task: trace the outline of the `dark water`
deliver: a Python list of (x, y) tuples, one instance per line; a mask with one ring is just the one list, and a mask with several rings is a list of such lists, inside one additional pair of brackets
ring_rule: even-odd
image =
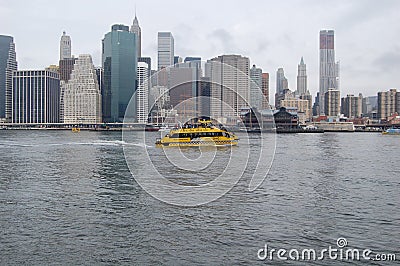
[[(400, 137), (361, 133), (347, 134), (327, 134), (277, 135), (277, 150), (271, 171), (260, 187), (251, 193), (248, 189), (249, 180), (246, 176), (228, 193), (216, 201), (197, 207), (180, 207), (167, 204), (148, 195), (133, 179), (124, 158), (123, 145), (141, 145), (121, 141), (121, 134), (114, 132), (82, 132), (78, 133), (49, 131), (0, 131), (0, 264), (14, 264), (43, 265), (70, 264), (187, 265), (247, 265), (268, 263), (257, 260), (257, 251), (266, 244), (274, 248), (321, 249), (336, 245), (336, 238), (345, 237), (351, 247), (363, 249), (368, 248), (376, 252), (396, 253), (400, 260)], [(192, 182), (200, 184), (208, 182), (209, 174), (198, 175), (182, 172), (175, 181), (185, 184)], [(325, 260), (312, 262), (321, 265), (346, 263)], [(223, 154), (229, 154), (229, 150), (218, 151), (221, 164), (225, 161)], [(250, 145), (258, 141), (254, 136), (249, 139)], [(149, 151), (157, 153), (156, 147), (148, 147)], [(137, 168), (149, 166), (138, 164)], [(159, 164), (161, 170), (167, 165)], [(241, 145), (234, 152), (240, 152)], [(386, 261), (384, 265), (395, 264)], [(276, 260), (271, 263), (284, 263)]]

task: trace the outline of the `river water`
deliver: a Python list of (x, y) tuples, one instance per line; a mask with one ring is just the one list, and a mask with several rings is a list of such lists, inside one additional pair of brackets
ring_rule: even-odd
[[(248, 189), (251, 175), (245, 175), (255, 167), (254, 161), (248, 164), (244, 175), (230, 191), (218, 199), (196, 207), (175, 206), (159, 200), (148, 194), (133, 178), (125, 160), (124, 147), (133, 147), (130, 157), (139, 161), (132, 169), (136, 174), (145, 173), (150, 167), (138, 159), (146, 157), (141, 152), (144, 143), (134, 141), (137, 133), (132, 132), (129, 141), (122, 139), (120, 132), (110, 132), (24, 131), (2, 130), (0, 134), (0, 264), (57, 265), (96, 264), (159, 265), (247, 265), (272, 263), (283, 264), (289, 261), (261, 261), (256, 254), (267, 244), (270, 248), (298, 249), (311, 248), (318, 250), (337, 246), (336, 239), (345, 237), (350, 248), (370, 249), (375, 253), (395, 253), (400, 260), (400, 136), (384, 136), (377, 133), (338, 133), (277, 135), (275, 157), (266, 179), (253, 192)], [(244, 148), (258, 145), (259, 137), (241, 135), (238, 147), (205, 152), (213, 153), (216, 161), (207, 170), (173, 172), (160, 154), (161, 150), (151, 145), (158, 133), (147, 133), (148, 144), (144, 146), (152, 156), (151, 160), (159, 172), (169, 173), (174, 182), (184, 185), (201, 185), (211, 181), (220, 167), (229, 163), (226, 155), (240, 154)], [(346, 261), (328, 260), (311, 262), (320, 265), (333, 264), (342, 265)], [(189, 149), (185, 155), (197, 157), (196, 152)], [(293, 265), (312, 263), (295, 261)], [(268, 159), (260, 164), (270, 165)]]

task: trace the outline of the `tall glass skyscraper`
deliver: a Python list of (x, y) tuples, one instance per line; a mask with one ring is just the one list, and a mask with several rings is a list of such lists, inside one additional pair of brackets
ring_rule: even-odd
[[(122, 122), (124, 118), (126, 109), (132, 96), (134, 95), (137, 85), (137, 49), (136, 34), (129, 31), (129, 27), (124, 25), (113, 25), (110, 33), (107, 33), (102, 41), (102, 64), (104, 72), (104, 81), (102, 94), (103, 98), (102, 104), (103, 122)], [(135, 111), (129, 112), (133, 117), (129, 118), (136, 119)], [(134, 110), (136, 109), (135, 104), (131, 106)]]
[(320, 72), (319, 93), (320, 115), (324, 115), (326, 110), (325, 109), (325, 93), (327, 93), (329, 89), (339, 90), (339, 64), (335, 62), (334, 34), (334, 30), (320, 30)]
[(158, 32), (158, 70), (174, 65), (174, 39), (171, 32)]
[(12, 77), (13, 71), (17, 71), (17, 65), (15, 49), (15, 45), (13, 41), (13, 37), (9, 36), (0, 35), (0, 120), (5, 120), (10, 121), (12, 112)]

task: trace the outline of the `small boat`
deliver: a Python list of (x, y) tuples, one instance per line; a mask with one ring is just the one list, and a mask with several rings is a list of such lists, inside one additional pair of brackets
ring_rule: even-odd
[(165, 146), (172, 147), (188, 147), (211, 146), (234, 146), (238, 145), (239, 138), (232, 133), (227, 131), (224, 127), (220, 126), (220, 127), (213, 125), (211, 120), (204, 120), (199, 120), (195, 123), (185, 123), (181, 128), (177, 128), (170, 130), (170, 132), (162, 138), (156, 140), (156, 146), (159, 147)]
[(72, 130), (72, 132), (76, 132), (74, 133), (79, 132), (80, 132), (80, 128), (76, 127), (73, 127)]
[(160, 129), (160, 127), (155, 125), (149, 124), (148, 123), (145, 127), (145, 131), (149, 132), (153, 132), (161, 130)]
[(164, 132), (165, 131), (169, 131), (173, 128), (171, 128), (167, 125), (163, 125), (165, 126), (161, 126), (159, 129), (159, 131)]
[(385, 131), (381, 133), (383, 134), (386, 135), (400, 135), (400, 128), (390, 128)]

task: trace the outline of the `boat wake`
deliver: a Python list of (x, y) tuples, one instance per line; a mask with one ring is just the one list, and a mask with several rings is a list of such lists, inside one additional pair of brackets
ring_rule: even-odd
[(10, 147), (27, 147), (25, 148), (34, 147), (56, 146), (73, 146), (71, 145), (82, 146), (86, 145), (89, 146), (122, 146), (120, 147), (127, 146), (135, 146), (145, 148), (151, 148), (155, 146), (148, 145), (144, 143), (129, 143), (125, 141), (119, 140), (94, 140), (96, 141), (84, 142), (76, 142), (54, 143), (41, 144), (27, 143), (20, 143), (8, 142), (0, 143), (0, 148), (1, 146)]

